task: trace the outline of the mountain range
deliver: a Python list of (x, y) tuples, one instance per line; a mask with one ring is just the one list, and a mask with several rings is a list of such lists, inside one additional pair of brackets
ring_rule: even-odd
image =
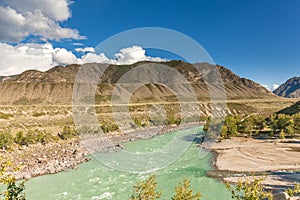
[[(44, 72), (33, 70), (29, 70), (17, 75), (10, 77), (0, 77), (0, 103), (5, 104), (30, 104), (34, 103), (61, 104), (70, 104), (72, 101), (73, 87), (77, 72), (81, 66), (75, 65), (57, 66)], [(277, 98), (274, 94), (254, 81), (244, 78), (238, 76), (228, 69), (217, 64), (217, 68), (223, 80), (226, 92), (226, 99), (256, 99)], [(153, 64), (158, 62), (143, 61), (130, 65), (110, 65), (105, 71), (95, 93), (95, 98), (97, 103), (106, 103), (110, 101), (114, 86), (124, 74), (134, 68), (146, 63)], [(197, 96), (198, 100), (209, 100), (210, 96), (208, 88), (203, 79), (201, 73), (194, 68), (192, 64), (181, 61), (173, 61), (159, 63), (168, 66), (172, 69), (176, 69), (190, 84), (193, 88)], [(176, 97), (170, 89), (162, 85), (151, 83), (142, 86), (135, 91), (130, 101), (135, 103), (153, 101), (175, 101)], [(133, 77), (143, 77), (146, 71), (137, 71)], [(81, 67), (88, 67), (96, 64), (86, 64)]]

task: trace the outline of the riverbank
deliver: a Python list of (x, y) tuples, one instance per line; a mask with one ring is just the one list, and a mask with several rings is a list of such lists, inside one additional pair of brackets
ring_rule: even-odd
[[(25, 145), (22, 146), (16, 145), (10, 150), (0, 152), (0, 156), (14, 162), (15, 165), (21, 168), (19, 172), (14, 173), (17, 179), (27, 179), (38, 176), (49, 174), (53, 174), (64, 171), (68, 169), (74, 169), (79, 164), (88, 161), (87, 155), (93, 153), (93, 152), (87, 150), (88, 147), (86, 141), (78, 138), (67, 140), (65, 140), (43, 144)], [(141, 128), (137, 129), (127, 130), (125, 134), (117, 134), (111, 135), (107, 138), (111, 141), (110, 146), (106, 144), (96, 145), (98, 151), (106, 151), (117, 150), (122, 147), (122, 143), (132, 141), (149, 139), (159, 135), (178, 130), (186, 129), (202, 125), (199, 123), (190, 123), (179, 126), (174, 125), (162, 127)], [(96, 138), (97, 142), (101, 141), (101, 138)]]
[(300, 149), (300, 139), (287, 139), (283, 140), (277, 139), (255, 139), (251, 138), (235, 137), (236, 138), (227, 139), (217, 143), (213, 146), (212, 151), (216, 153), (214, 164), (217, 170), (216, 172), (211, 172), (210, 175), (220, 178), (224, 181), (236, 183), (239, 179), (251, 178), (251, 173), (257, 174), (260, 177), (266, 177), (266, 179), (263, 183), (266, 188), (274, 190), (282, 190), (292, 186), (300, 182), (300, 172), (300, 159), (299, 155)]

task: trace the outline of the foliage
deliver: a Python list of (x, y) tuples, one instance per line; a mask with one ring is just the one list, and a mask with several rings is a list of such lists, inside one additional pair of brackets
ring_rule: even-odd
[(116, 124), (113, 123), (109, 124), (102, 124), (101, 127), (104, 133), (107, 133), (119, 130), (119, 126)]
[(184, 178), (183, 181), (183, 183), (179, 183), (179, 185), (175, 187), (175, 196), (171, 198), (173, 199), (171, 200), (200, 200), (201, 194), (199, 193), (193, 194), (193, 192), (191, 188), (190, 190), (191, 184), (190, 186), (190, 181), (188, 179)]
[(71, 126), (66, 126), (62, 129), (64, 130), (60, 133), (58, 133), (58, 137), (64, 140), (70, 139), (78, 136), (78, 133), (76, 129), (74, 128), (69, 127)]
[(300, 184), (299, 183), (295, 185), (293, 189), (289, 188), (285, 191), (289, 196), (295, 196), (299, 194), (300, 192)]
[(257, 178), (253, 177), (253, 181), (250, 181), (247, 179), (244, 181), (239, 180), (236, 186), (231, 186), (230, 184), (226, 183), (226, 188), (230, 191), (232, 195), (232, 199), (237, 200), (257, 200), (266, 199), (270, 200), (274, 197), (273, 196), (271, 192), (267, 192), (263, 190), (262, 184), (261, 184), (264, 179), (262, 178)]
[(277, 116), (270, 118), (272, 119), (271, 124), (271, 128), (272, 128), (274, 133), (280, 133), (282, 131), (286, 132), (286, 127), (291, 126), (292, 126), (292, 117), (284, 114), (278, 114)]
[(3, 191), (1, 191), (1, 196), (4, 197), (4, 200), (25, 200), (25, 192), (24, 194), (25, 187), (24, 182), (22, 182), (18, 184), (15, 177), (11, 173), (7, 173), (7, 169), (10, 168), (11, 168), (13, 172), (15, 172), (19, 170), (19, 168), (14, 166), (10, 161), (8, 161), (2, 157), (0, 157), (1, 164), (0, 165), (0, 183), (4, 184), (6, 187), (7, 188)]
[(161, 197), (161, 192), (158, 192), (157, 190), (157, 186), (156, 177), (154, 174), (147, 179), (146, 180), (139, 183), (135, 186), (134, 185), (133, 195), (131, 196), (131, 200), (153, 200), (157, 199)]
[(300, 133), (300, 113), (296, 113), (298, 114), (293, 115), (294, 126), (294, 130), (296, 133)]
[(237, 125), (237, 121), (235, 117), (230, 115), (225, 118), (225, 122), (223, 128), (222, 126), (221, 134), (221, 138), (229, 138), (237, 135), (238, 133)]
[(5, 131), (0, 131), (0, 148), (2, 148), (6, 149), (11, 145), (13, 144), (13, 138), (11, 134), (9, 132)]
[(239, 122), (238, 127), (238, 132), (243, 133), (249, 134), (251, 135), (254, 129), (254, 122), (252, 117), (247, 117), (245, 118)]

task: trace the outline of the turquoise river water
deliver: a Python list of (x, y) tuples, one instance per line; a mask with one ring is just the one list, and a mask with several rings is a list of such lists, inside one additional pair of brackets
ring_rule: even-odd
[[(77, 169), (72, 170), (52, 175), (47, 175), (33, 178), (26, 182), (26, 194), (29, 200), (65, 200), (63, 199), (73, 200), (82, 199), (86, 200), (90, 199), (95, 200), (105, 199), (122, 200), (130, 199), (133, 186), (140, 180), (148, 176), (144, 174), (142, 175), (123, 172), (108, 168), (103, 165), (91, 155), (91, 160), (86, 163), (80, 164)], [(185, 177), (190, 178), (194, 191), (199, 191), (202, 195), (201, 200), (225, 200), (230, 199), (230, 194), (226, 189), (223, 183), (215, 179), (206, 177), (205, 174), (207, 171), (212, 169), (212, 162), (213, 156), (210, 152), (205, 158), (199, 159), (199, 148), (193, 143), (188, 150), (175, 162), (160, 171), (155, 172), (157, 178), (159, 190), (162, 190), (162, 199), (170, 199), (174, 193), (174, 187)], [(125, 148), (133, 152), (141, 152), (155, 149), (169, 142), (174, 137), (175, 132), (154, 137), (152, 139), (129, 142), (124, 144)]]

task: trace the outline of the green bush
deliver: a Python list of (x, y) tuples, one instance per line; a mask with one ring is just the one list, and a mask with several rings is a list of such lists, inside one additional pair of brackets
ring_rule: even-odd
[(25, 192), (25, 182), (17, 183), (15, 176), (9, 173), (7, 173), (9, 168), (14, 172), (16, 172), (20, 169), (12, 164), (13, 163), (0, 156), (0, 183), (7, 187), (4, 189), (6, 190), (2, 191), (3, 188), (1, 186), (1, 189), (0, 196), (4, 197), (5, 200), (26, 200), (25, 195), (24, 190)]
[(250, 181), (247, 179), (244, 181), (239, 180), (236, 186), (231, 186), (230, 184), (226, 183), (226, 188), (230, 191), (232, 195), (232, 199), (237, 200), (257, 200), (266, 199), (271, 200), (273, 197), (272, 193), (264, 191), (262, 184), (262, 181), (265, 179), (259, 178), (260, 179), (253, 177), (253, 181)]
[(70, 139), (77, 137), (78, 137), (79, 134), (78, 133), (76, 129), (74, 128), (68, 127), (70, 126), (66, 126), (62, 129), (64, 130), (60, 133), (58, 133), (58, 137), (61, 139), (65, 140)]
[(102, 124), (101, 127), (104, 133), (107, 133), (119, 130), (119, 126), (116, 124), (110, 123), (112, 124)]
[(0, 148), (2, 148), (6, 149), (13, 144), (13, 138), (11, 134), (9, 132), (5, 131), (0, 131)]
[(23, 131), (19, 131), (19, 133), (18, 131), (14, 138), (14, 142), (17, 144), (21, 145), (25, 145), (26, 144), (25, 141), (25, 134), (24, 136)]
[(200, 200), (201, 194), (199, 193), (193, 194), (193, 190), (191, 188), (190, 181), (188, 179), (184, 178), (182, 183), (179, 183), (179, 185), (175, 187), (175, 194), (173, 198), (172, 196), (172, 200)]
[(131, 196), (131, 200), (155, 200), (160, 198), (162, 193), (157, 191), (157, 186), (156, 177), (157, 176), (153, 175), (146, 180), (139, 183), (135, 186), (134, 185), (133, 195)]

